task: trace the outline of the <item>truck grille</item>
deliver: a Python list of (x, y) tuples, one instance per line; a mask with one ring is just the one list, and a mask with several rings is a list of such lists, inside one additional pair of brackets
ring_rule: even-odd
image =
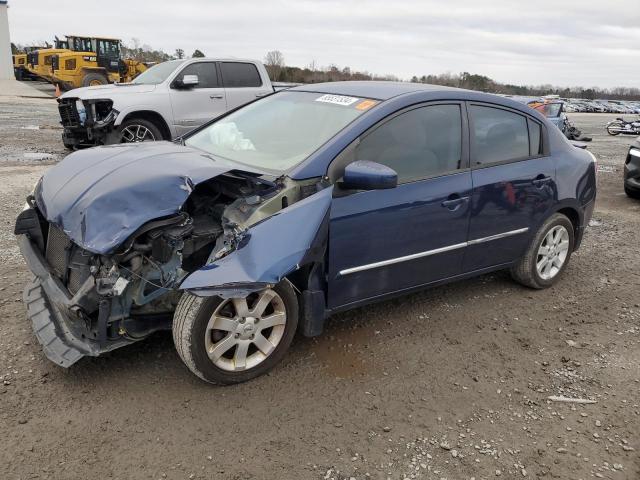
[(45, 255), (46, 260), (53, 271), (59, 278), (63, 279), (66, 273), (67, 268), (69, 251), (71, 244), (71, 240), (65, 235), (63, 231), (51, 223), (49, 229)]
[(61, 120), (61, 124), (65, 127), (80, 127), (80, 118), (76, 108), (75, 102), (59, 102), (58, 108)]

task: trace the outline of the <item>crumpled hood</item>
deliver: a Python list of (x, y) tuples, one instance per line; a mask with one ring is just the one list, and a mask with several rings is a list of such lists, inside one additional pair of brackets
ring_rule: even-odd
[[(168, 142), (149, 142), (137, 144), (126, 144), (92, 148), (73, 153), (45, 173), (36, 191), (36, 203), (46, 219), (61, 228), (77, 244), (89, 251), (100, 254), (110, 253), (142, 225), (151, 220), (177, 213), (196, 185), (236, 168), (234, 164), (215, 159), (198, 150)], [(243, 172), (260, 173), (242, 167)]]
[(152, 92), (156, 89), (156, 85), (119, 84), (121, 85), (110, 84), (104, 85), (85, 87), (74, 89), (67, 92), (60, 96), (61, 99), (70, 98), (90, 99), (103, 98), (111, 99), (125, 95), (148, 93)]

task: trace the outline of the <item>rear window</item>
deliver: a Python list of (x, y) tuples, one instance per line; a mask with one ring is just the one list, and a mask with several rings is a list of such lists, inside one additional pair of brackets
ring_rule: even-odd
[(224, 86), (228, 88), (249, 87), (260, 87), (262, 83), (259, 73), (255, 65), (249, 63), (229, 62), (221, 62), (221, 68)]

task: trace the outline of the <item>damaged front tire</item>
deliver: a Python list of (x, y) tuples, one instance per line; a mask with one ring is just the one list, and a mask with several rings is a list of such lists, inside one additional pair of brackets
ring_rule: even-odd
[(174, 342), (179, 355), (188, 368), (201, 379), (214, 384), (230, 384), (244, 382), (263, 374), (272, 369), (285, 355), (296, 332), (298, 321), (298, 299), (292, 286), (286, 279), (275, 286), (251, 294), (244, 298), (197, 297), (188, 293), (183, 294), (174, 314), (173, 329)]

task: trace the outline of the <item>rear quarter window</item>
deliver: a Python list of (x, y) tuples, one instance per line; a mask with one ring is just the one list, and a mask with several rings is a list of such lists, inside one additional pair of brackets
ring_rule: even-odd
[(255, 87), (259, 87), (263, 84), (259, 73), (255, 65), (249, 63), (231, 62), (223, 62), (220, 64), (224, 85), (225, 87), (230, 88)]

